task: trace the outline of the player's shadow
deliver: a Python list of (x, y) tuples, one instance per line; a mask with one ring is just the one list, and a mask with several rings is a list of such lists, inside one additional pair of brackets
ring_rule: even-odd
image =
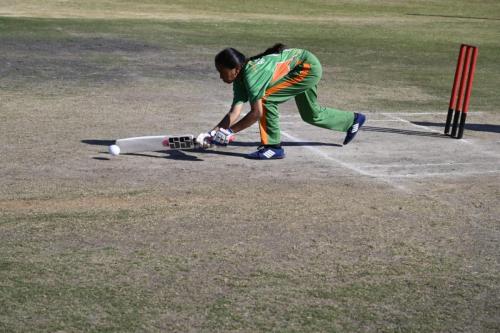
[[(257, 149), (261, 144), (260, 142), (232, 142), (229, 146), (244, 147), (249, 147), (254, 148), (245, 153), (234, 152), (223, 150), (226, 148), (202, 150), (203, 153), (229, 156), (245, 158), (250, 160), (249, 154)], [(292, 141), (294, 142), (283, 141), (280, 146), (286, 147), (309, 146), (323, 146), (338, 147), (342, 147), (342, 145), (333, 143), (315, 142), (299, 141), (301, 142)]]
[(205, 150), (197, 151), (205, 154), (219, 155), (235, 157), (246, 158), (248, 154), (244, 153), (235, 152), (224, 150), (218, 150), (209, 149)]
[[(162, 154), (139, 153), (134, 153), (124, 154), (124, 155), (148, 157), (151, 158), (160, 158), (176, 160), (193, 161), (203, 161), (203, 159), (191, 154), (196, 153), (211, 154), (245, 158), (249, 158), (248, 155), (251, 151), (244, 153), (229, 151), (224, 148), (217, 149), (209, 149), (205, 150), (201, 149), (175, 150), (158, 150)], [(284, 147), (311, 146), (319, 146), (342, 147), (340, 144), (309, 141), (284, 141), (280, 144)], [(86, 139), (80, 141), (83, 143), (98, 146), (104, 146), (108, 147), (116, 142), (115, 140), (101, 139)], [(233, 147), (251, 147), (255, 149), (260, 146), (261, 142), (246, 142), (238, 141), (230, 144)], [(109, 160), (109, 158), (103, 157), (93, 157), (97, 160)], [(101, 152), (104, 154), (110, 154), (106, 152)]]
[[(331, 143), (320, 142), (310, 141), (282, 141), (281, 145), (285, 147), (309, 146), (325, 146), (338, 147), (342, 147), (342, 145), (341, 144)], [(233, 146), (246, 147), (253, 147), (257, 148), (262, 144), (259, 142), (245, 142), (235, 141), (237, 142), (233, 142), (229, 145)]]
[[(299, 142), (295, 141), (283, 141), (281, 146), (325, 146), (342, 147), (342, 145), (333, 143), (318, 142), (310, 141), (303, 141)], [(109, 146), (115, 144), (116, 140), (100, 139), (86, 139), (80, 141), (86, 144), (100, 146)], [(232, 143), (229, 145), (239, 147), (258, 147), (261, 143), (256, 141), (252, 142), (237, 141)], [(197, 150), (190, 150), (185, 151), (198, 151)]]
[[(203, 160), (188, 153), (194, 153), (220, 155), (250, 159), (249, 158), (248, 154), (254, 151), (260, 146), (261, 142), (244, 142), (240, 141), (238, 142), (233, 142), (229, 145), (232, 147), (249, 147), (254, 148), (245, 153), (230, 151), (224, 147), (217, 147), (214, 149), (199, 149), (177, 150), (172, 150), (158, 151), (167, 154), (167, 156), (163, 156), (144, 154), (127, 154), (130, 155), (164, 158), (170, 159), (190, 161), (203, 161)], [(285, 141), (280, 144), (284, 147), (305, 146), (320, 146), (343, 147), (339, 144), (319, 142), (291, 142)]]
[(320, 146), (339, 147), (343, 147), (343, 145), (334, 143), (315, 142), (301, 141), (295, 141), (289, 142), (285, 141), (280, 145), (289, 147), (306, 146)]

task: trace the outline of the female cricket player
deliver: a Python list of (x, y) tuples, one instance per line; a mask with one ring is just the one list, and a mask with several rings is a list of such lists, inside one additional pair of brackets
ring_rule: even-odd
[[(301, 117), (306, 122), (319, 127), (347, 133), (344, 141), (344, 145), (348, 144), (355, 136), (367, 117), (360, 113), (347, 112), (321, 106), (317, 103), (317, 85), (322, 75), (322, 67), (316, 56), (304, 49), (288, 49), (282, 44), (276, 44), (261, 54), (248, 58), (234, 48), (227, 48), (218, 53), (215, 58), (215, 65), (221, 79), (228, 84), (233, 84), (233, 99), (231, 108), (225, 116), (210, 132), (211, 140), (213, 144), (226, 145), (234, 140), (235, 134), (249, 127), (259, 120), (261, 145), (256, 152), (249, 154), (249, 158), (262, 159), (279, 159), (285, 156), (284, 150), (281, 146), (278, 105), (294, 97)], [(250, 102), (251, 109), (244, 117), (238, 120), (245, 102)]]

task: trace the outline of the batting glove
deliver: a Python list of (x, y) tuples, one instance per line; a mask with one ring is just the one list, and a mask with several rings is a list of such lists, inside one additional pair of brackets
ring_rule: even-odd
[(227, 129), (221, 128), (220, 129), (216, 131), (215, 135), (212, 136), (212, 142), (217, 145), (225, 146), (229, 143), (233, 142), (235, 140), (235, 136), (230, 128)]
[(206, 132), (199, 134), (196, 140), (200, 147), (204, 149), (209, 148), (212, 146), (212, 137), (215, 135), (216, 131), (212, 131), (210, 132)]

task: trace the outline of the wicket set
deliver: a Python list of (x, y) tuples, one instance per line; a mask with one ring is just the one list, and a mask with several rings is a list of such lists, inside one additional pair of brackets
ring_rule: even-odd
[(462, 44), (460, 48), (454, 79), (449, 106), (444, 133), (447, 136), (451, 128), (450, 136), (459, 139), (463, 137), (464, 128), (468, 110), (474, 75), (478, 53), (478, 48), (474, 46)]

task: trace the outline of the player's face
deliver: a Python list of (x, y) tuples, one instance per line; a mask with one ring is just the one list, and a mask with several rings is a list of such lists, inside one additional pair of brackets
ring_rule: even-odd
[(220, 79), (229, 84), (233, 82), (239, 74), (240, 70), (238, 67), (232, 69), (226, 68), (218, 64), (217, 63), (216, 68), (220, 75)]

